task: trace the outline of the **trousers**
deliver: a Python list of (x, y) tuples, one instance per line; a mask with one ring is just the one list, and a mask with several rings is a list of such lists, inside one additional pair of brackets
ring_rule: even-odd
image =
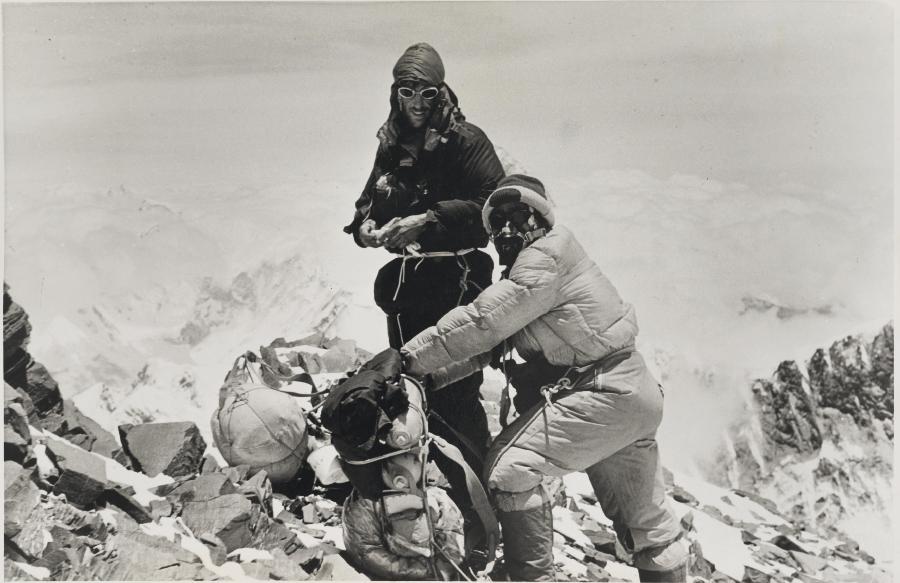
[[(605, 373), (600, 388), (565, 393), (550, 406), (545, 402), (536, 405), (501, 432), (490, 448), (485, 465), (485, 479), (500, 512), (510, 512), (537, 508), (542, 504), (541, 481), (544, 476), (561, 476), (578, 471), (586, 472), (602, 509), (611, 520), (622, 545), (631, 553), (666, 544), (681, 536), (681, 527), (666, 499), (660, 459), (655, 434), (662, 417), (663, 397), (661, 389), (638, 352), (634, 351), (629, 357)], [(511, 533), (516, 537), (528, 533)]]

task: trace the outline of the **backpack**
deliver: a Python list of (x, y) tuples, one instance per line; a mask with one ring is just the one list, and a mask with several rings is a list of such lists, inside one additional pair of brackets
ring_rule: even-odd
[(230, 466), (247, 464), (254, 470), (265, 470), (273, 484), (287, 482), (297, 474), (308, 453), (307, 428), (305, 414), (296, 398), (264, 382), (257, 360), (251, 352), (237, 358), (220, 391), (218, 408), (212, 413), (211, 426), (214, 443)]

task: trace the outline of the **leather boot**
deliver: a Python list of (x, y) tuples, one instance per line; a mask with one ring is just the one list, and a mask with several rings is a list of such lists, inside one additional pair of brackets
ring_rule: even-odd
[(638, 570), (641, 583), (685, 583), (688, 579), (688, 565), (690, 553), (690, 546), (685, 537), (681, 536), (669, 543), (637, 552), (634, 556), (634, 565)]
[(688, 579), (688, 571), (687, 562), (680, 566), (670, 570), (664, 571), (655, 571), (638, 569), (640, 583), (685, 583)]
[(526, 510), (510, 511), (499, 511), (498, 515), (502, 530), (504, 554), (504, 561), (509, 579), (513, 581), (554, 581), (552, 507), (548, 502), (538, 507)]

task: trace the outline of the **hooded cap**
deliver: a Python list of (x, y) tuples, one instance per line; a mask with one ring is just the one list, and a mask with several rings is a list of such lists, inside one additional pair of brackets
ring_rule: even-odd
[(406, 80), (419, 80), (439, 87), (444, 81), (445, 71), (441, 58), (435, 49), (426, 43), (418, 43), (406, 49), (393, 68), (393, 77), (395, 83)]
[(546, 194), (544, 186), (538, 179), (522, 174), (512, 174), (500, 180), (496, 188), (487, 199), (483, 208), (482, 217), (484, 228), (489, 234), (491, 230), (489, 218), (494, 208), (508, 202), (522, 202), (531, 207), (546, 220), (550, 227), (554, 226), (555, 219), (552, 206)]

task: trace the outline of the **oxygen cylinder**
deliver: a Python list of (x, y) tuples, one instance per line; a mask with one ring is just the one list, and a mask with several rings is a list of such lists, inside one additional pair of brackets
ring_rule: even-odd
[(392, 457), (386, 460), (382, 464), (382, 478), (385, 485), (389, 488), (395, 490), (410, 490), (415, 491), (420, 489), (420, 479), (422, 475), (422, 464), (417, 453), (409, 452)]
[(425, 421), (423, 417), (424, 406), (422, 392), (416, 383), (410, 381), (406, 383), (409, 403), (407, 411), (397, 416), (393, 421), (393, 425), (384, 441), (390, 446), (396, 449), (404, 449), (412, 446), (423, 436), (425, 429)]

